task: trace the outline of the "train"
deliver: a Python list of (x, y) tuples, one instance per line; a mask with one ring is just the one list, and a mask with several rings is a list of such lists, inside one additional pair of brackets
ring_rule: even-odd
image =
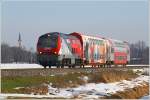
[(50, 69), (52, 67), (50, 66), (55, 66), (58, 68), (64, 68), (64, 66), (68, 66), (70, 68), (74, 68), (77, 66), (84, 67), (85, 65), (89, 65), (92, 67), (102, 67), (114, 65), (121, 65), (126, 66), (130, 61), (130, 51), (129, 44), (128, 42), (119, 40), (113, 39), (97, 36), (88, 35), (77, 32), (74, 32), (67, 34), (59, 32), (50, 32), (40, 36), (38, 39), (37, 46), (37, 59), (40, 65), (44, 66), (45, 69), (48, 65)]

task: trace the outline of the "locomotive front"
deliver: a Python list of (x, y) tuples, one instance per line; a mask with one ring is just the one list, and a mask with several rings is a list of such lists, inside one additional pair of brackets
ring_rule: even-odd
[(51, 32), (53, 33), (48, 33), (43, 35), (39, 37), (37, 45), (37, 50), (38, 54), (37, 57), (38, 61), (41, 65), (45, 67), (48, 66), (49, 66), (49, 67), (57, 64), (58, 62), (58, 54), (60, 47), (60, 38), (59, 33), (55, 32)]

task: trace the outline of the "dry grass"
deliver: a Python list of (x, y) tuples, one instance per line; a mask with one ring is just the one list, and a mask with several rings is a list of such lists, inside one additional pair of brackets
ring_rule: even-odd
[[(7, 100), (38, 100), (36, 99), (40, 100), (38, 99), (43, 100), (66, 100), (66, 99), (67, 98), (59, 97), (52, 97), (54, 98), (50, 97), (41, 97), (43, 98), (35, 97), (20, 97), (16, 96), (18, 97), (13, 96), (9, 96), (8, 95)], [(72, 99), (67, 99), (67, 100), (71, 100)], [(74, 99), (73, 98), (73, 100), (74, 100)]]
[[(91, 72), (69, 73), (64, 75), (60, 75), (50, 76), (52, 75), (46, 76), (22, 77), (2, 77), (2, 92), (5, 93), (29, 93), (29, 94), (33, 92), (33, 93), (38, 94), (46, 94), (47, 92), (48, 91), (46, 86), (42, 85), (43, 84), (47, 84), (51, 83), (53, 84), (52, 87), (62, 88), (71, 87), (76, 87), (80, 85), (82, 85), (86, 83), (98, 83), (102, 82), (106, 83), (118, 81), (126, 79), (128, 80), (129, 79), (137, 77), (138, 75), (129, 70), (128, 71), (116, 70), (113, 69), (109, 70), (105, 69), (107, 70), (103, 70), (100, 72)], [(85, 76), (86, 76), (89, 78), (87, 82), (86, 82), (81, 78)], [(17, 87), (25, 87), (23, 88), (17, 89), (13, 89)]]
[(130, 70), (126, 71), (114, 70), (105, 70), (107, 71), (103, 71), (100, 73), (96, 73), (90, 74), (90, 78), (89, 82), (93, 82), (97, 83), (102, 82), (106, 83), (119, 81), (122, 80), (129, 80), (133, 78), (136, 78), (138, 75), (134, 73), (132, 73), (134, 72)]
[(37, 87), (26, 87), (14, 90), (14, 92), (18, 93), (29, 94), (33, 94), (38, 95), (36, 94), (41, 95), (46, 95), (44, 94), (48, 93), (48, 87), (46, 86), (37, 86), (39, 87), (35, 86)]
[(149, 84), (147, 83), (146, 85), (138, 86), (131, 89), (126, 89), (125, 91), (121, 91), (114, 94), (110, 96), (103, 97), (103, 99), (138, 99), (147, 94), (149, 94)]

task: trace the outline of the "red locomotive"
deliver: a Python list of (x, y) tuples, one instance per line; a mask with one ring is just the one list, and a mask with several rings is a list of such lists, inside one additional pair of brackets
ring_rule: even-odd
[(120, 40), (107, 39), (100, 37), (96, 37), (92, 36), (84, 35), (80, 33), (75, 32), (70, 34), (65, 34), (58, 32), (50, 32), (52, 33), (48, 33), (41, 36), (39, 38), (37, 45), (38, 59), (39, 63), (45, 67), (47, 66), (51, 67), (52, 66), (62, 67), (67, 66), (71, 67), (88, 65), (97, 66), (102, 66), (115, 64), (116, 65), (126, 65), (130, 60), (130, 51), (127, 42), (119, 41)]
[(81, 65), (82, 61), (82, 48), (80, 40), (77, 37), (66, 34), (61, 33), (57, 32), (52, 32), (50, 33), (45, 34), (41, 36), (40, 36), (37, 44), (38, 58), (39, 63), (45, 67), (47, 66), (51, 67), (52, 66), (62, 67), (67, 66), (71, 67), (77, 65)]

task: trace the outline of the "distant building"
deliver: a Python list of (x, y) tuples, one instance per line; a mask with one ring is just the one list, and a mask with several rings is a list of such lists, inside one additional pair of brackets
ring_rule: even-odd
[(20, 42), (22, 42), (21, 38), (21, 34), (19, 32), (18, 44), (19, 48), (22, 48), (22, 43)]

